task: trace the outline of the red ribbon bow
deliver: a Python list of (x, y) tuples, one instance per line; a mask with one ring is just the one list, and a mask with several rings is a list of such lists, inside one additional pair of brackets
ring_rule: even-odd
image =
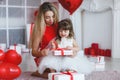
[(72, 71), (68, 71), (64, 72), (60, 72), (63, 74), (53, 74), (52, 76), (52, 80), (54, 80), (54, 76), (56, 75), (60, 75), (65, 74), (70, 76), (70, 80), (73, 80), (73, 76), (72, 73), (76, 73), (76, 71), (70, 72)]
[(60, 50), (61, 51), (61, 55), (64, 56), (64, 49), (62, 48), (58, 48), (55, 50)]

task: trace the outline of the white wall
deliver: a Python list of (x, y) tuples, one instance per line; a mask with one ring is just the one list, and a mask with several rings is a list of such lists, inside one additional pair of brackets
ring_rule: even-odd
[(112, 23), (113, 25), (112, 20), (112, 10), (106, 10), (108, 11), (100, 12), (95, 12), (83, 11), (82, 14), (82, 26), (83, 34), (82, 32), (83, 36), (83, 48), (88, 47), (92, 46), (91, 45), (91, 43), (99, 43), (99, 47), (103, 49), (111, 49), (112, 45)]

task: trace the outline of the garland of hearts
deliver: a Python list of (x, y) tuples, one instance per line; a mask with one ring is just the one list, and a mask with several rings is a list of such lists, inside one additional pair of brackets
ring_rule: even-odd
[(64, 8), (70, 13), (71, 16), (77, 9), (81, 4), (83, 0), (58, 0), (59, 2), (63, 7)]

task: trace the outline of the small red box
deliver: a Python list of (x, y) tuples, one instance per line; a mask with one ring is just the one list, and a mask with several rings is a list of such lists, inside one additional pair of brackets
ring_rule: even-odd
[(97, 43), (92, 43), (91, 46), (92, 48), (97, 49), (99, 48), (99, 44)]
[(111, 57), (111, 50), (110, 49), (106, 49), (105, 54), (105, 56), (110, 57)]
[(89, 50), (91, 50), (89, 48), (85, 48), (84, 51), (85, 55), (89, 55), (90, 54)]
[(90, 51), (90, 55), (92, 56), (96, 56), (96, 52), (94, 48), (91, 48)]

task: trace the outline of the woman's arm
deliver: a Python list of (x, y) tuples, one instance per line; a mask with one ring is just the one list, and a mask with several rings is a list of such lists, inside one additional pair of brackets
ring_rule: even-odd
[(37, 38), (33, 38), (32, 43), (32, 55), (35, 57), (40, 57), (41, 55), (41, 51), (39, 51), (39, 46), (40, 42), (39, 37), (35, 37)]
[(38, 36), (37, 36), (34, 38), (33, 38), (32, 42), (33, 40), (32, 45), (32, 55), (35, 57), (39, 57), (46, 56), (48, 53), (48, 49), (46, 49), (40, 50), (39, 45), (41, 41), (41, 38)]

